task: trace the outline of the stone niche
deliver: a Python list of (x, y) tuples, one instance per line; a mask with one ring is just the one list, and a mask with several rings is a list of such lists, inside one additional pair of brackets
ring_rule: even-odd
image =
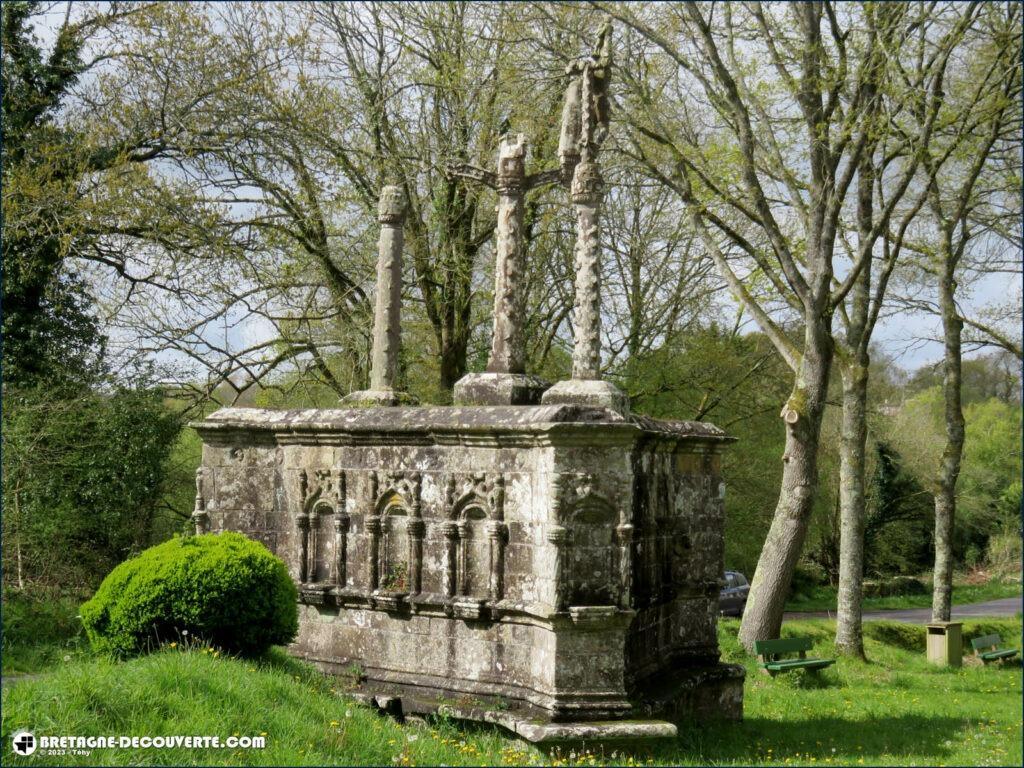
[(285, 561), (300, 590), (300, 632), (290, 651), (331, 673), (359, 669), (365, 698), (407, 711), (437, 711), (500, 723), (529, 739), (673, 735), (678, 720), (709, 717), (741, 718), (743, 668), (720, 663), (716, 636), (717, 600), (723, 566), (724, 489), (720, 452), (731, 439), (710, 424), (659, 420), (577, 405), (418, 407), (278, 411), (227, 408), (194, 425), (204, 441), (196, 527), (205, 531), (237, 530), (261, 541)]

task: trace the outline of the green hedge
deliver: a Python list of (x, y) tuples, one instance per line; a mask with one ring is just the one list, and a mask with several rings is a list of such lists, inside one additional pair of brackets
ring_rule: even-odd
[(117, 566), (105, 579), (93, 598), (81, 606), (81, 618), (94, 650), (116, 656), (129, 656), (169, 642), (203, 641), (229, 652), (255, 656), (273, 645), (290, 643), (297, 631), (297, 591), (283, 563), (262, 545), (240, 534), (230, 533), (176, 538), (149, 549)]

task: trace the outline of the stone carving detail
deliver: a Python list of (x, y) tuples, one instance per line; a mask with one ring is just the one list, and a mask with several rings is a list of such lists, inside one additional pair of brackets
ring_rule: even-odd
[(570, 196), (576, 210), (576, 240), (574, 251), (575, 290), (573, 311), (574, 337), (572, 380), (555, 385), (542, 396), (545, 403), (565, 402), (601, 406), (625, 412), (628, 406), (625, 396), (613, 385), (601, 381), (600, 250), (599, 218), (604, 186), (598, 162), (598, 152), (608, 130), (609, 106), (607, 93), (611, 67), (611, 25), (607, 21), (601, 30), (595, 53), (569, 65), (567, 70), (570, 80), (565, 99), (559, 148), (561, 166), (565, 176), (571, 174)]
[[(506, 378), (505, 383), (491, 378), (478, 381), (479, 375), (470, 374), (456, 392), (457, 400), (463, 391), (482, 386), (488, 397), (496, 397), (512, 404), (522, 397), (539, 397), (524, 392), (540, 384), (524, 377), (526, 357), (523, 325), (525, 293), (525, 256), (523, 249), (524, 194), (531, 189), (560, 181), (558, 170), (525, 175), (527, 144), (523, 134), (505, 134), (501, 140), (498, 154), (497, 173), (492, 173), (468, 164), (452, 164), (447, 170), (448, 176), (469, 179), (496, 190), (498, 194), (495, 257), (495, 290), (492, 341), (486, 372)], [(469, 398), (482, 395), (470, 393)]]
[[(303, 469), (299, 475), (300, 495), (300, 511), (296, 519), (300, 540), (299, 553), (300, 583), (313, 583), (344, 586), (346, 577), (347, 535), (349, 521), (346, 509), (346, 474), (340, 470), (317, 469), (311, 486), (308, 472)], [(333, 558), (328, 561), (327, 534), (333, 534), (332, 544)]]
[(209, 516), (206, 509), (206, 503), (203, 486), (204, 476), (204, 469), (201, 467), (196, 470), (196, 494), (194, 510), (192, 517), (195, 529), (195, 534), (200, 535), (208, 532)]
[(453, 473), (447, 477), (445, 497), (446, 519), (441, 528), (445, 541), (445, 572), (443, 576), (444, 593), (448, 597), (466, 597), (487, 598), (493, 601), (502, 600), (504, 589), (504, 552), (508, 536), (507, 527), (504, 523), (505, 479), (503, 475), (468, 474), (458, 475)]
[(368, 541), (368, 581), (370, 590), (394, 595), (419, 594), (422, 582), (424, 525), (421, 512), (421, 475), (417, 472), (372, 472), (371, 477), (371, 510), (366, 519), (366, 534)]
[(553, 507), (556, 518), (568, 533), (558, 552), (562, 581), (558, 593), (561, 601), (569, 605), (616, 605), (623, 599), (628, 599), (628, 577), (623, 581), (623, 560), (630, 556), (623, 553), (622, 535), (615, 525), (620, 521), (620, 527), (629, 525), (618, 520), (619, 516), (610, 500), (598, 490), (597, 478), (591, 473), (560, 473), (554, 476), (552, 484)]

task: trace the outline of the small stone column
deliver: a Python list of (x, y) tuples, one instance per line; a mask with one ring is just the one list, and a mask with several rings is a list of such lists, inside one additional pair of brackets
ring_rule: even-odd
[(621, 608), (627, 609), (631, 607), (632, 597), (632, 574), (633, 570), (632, 553), (632, 546), (634, 530), (634, 525), (627, 523), (616, 526), (616, 539), (619, 546), (618, 558), (619, 572), (619, 599), (618, 603)]
[(335, 573), (334, 583), (340, 588), (345, 587), (347, 578), (347, 534), (349, 526), (349, 518), (342, 510), (334, 515)]
[(347, 477), (345, 471), (337, 471), (335, 479), (336, 509), (333, 517), (334, 531), (334, 584), (340, 588), (345, 586), (347, 577), (347, 534), (350, 522), (347, 512)]
[(502, 521), (492, 520), (487, 522), (487, 534), (489, 541), (490, 568), (489, 577), (489, 598), (493, 601), (501, 600), (503, 596), (504, 556), (504, 549), (506, 538), (506, 527)]
[(460, 578), (458, 579), (457, 594), (463, 596), (469, 595), (470, 581), (470, 575), (469, 568), (470, 564), (469, 551), (469, 523), (464, 519), (458, 521), (457, 526), (457, 535), (459, 540), (458, 557), (458, 571)]
[(562, 525), (553, 525), (548, 528), (546, 538), (553, 545), (554, 553), (554, 565), (553, 569), (554, 587), (554, 607), (556, 611), (564, 610), (566, 597), (565, 592), (564, 564), (565, 556), (565, 548), (568, 542), (568, 530)]
[(208, 532), (208, 516), (203, 488), (204, 471), (201, 467), (196, 470), (196, 494), (194, 511), (192, 515), (196, 535), (201, 535)]
[(368, 560), (367, 564), (368, 570), (368, 588), (371, 592), (379, 588), (379, 548), (382, 526), (381, 517), (376, 515), (365, 518), (365, 525), (368, 542)]
[(421, 517), (413, 517), (408, 521), (407, 530), (409, 549), (409, 582), (408, 589), (409, 593), (414, 595), (421, 593), (422, 579), (423, 553), (423, 543), (425, 532), (425, 524)]
[(358, 407), (391, 406), (413, 403), (411, 396), (394, 390), (398, 370), (401, 336), (400, 322), (402, 277), (402, 252), (404, 244), (403, 226), (406, 213), (406, 201), (400, 186), (389, 185), (382, 188), (378, 208), (378, 218), (381, 228), (378, 244), (377, 289), (375, 304), (370, 382), (370, 389), (351, 393), (340, 400), (344, 405)]
[(444, 549), (445, 555), (443, 579), (443, 590), (445, 597), (452, 598), (456, 592), (458, 527), (454, 521), (445, 521), (440, 527), (444, 542)]

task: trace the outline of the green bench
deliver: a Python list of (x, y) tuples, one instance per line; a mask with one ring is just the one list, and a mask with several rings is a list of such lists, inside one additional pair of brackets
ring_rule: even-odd
[[(761, 664), (762, 671), (770, 676), (799, 669), (804, 669), (815, 671), (825, 668), (835, 663), (834, 659), (807, 658), (805, 653), (813, 647), (810, 638), (786, 638), (784, 639), (755, 641), (755, 651)], [(797, 653), (797, 658), (783, 658)]]
[(1000, 635), (992, 634), (973, 639), (971, 643), (976, 657), (980, 658), (985, 665), (994, 661), (1001, 661), (1009, 659), (1015, 656), (1020, 652), (1016, 649), (1001, 649), (997, 647), (1001, 641)]

